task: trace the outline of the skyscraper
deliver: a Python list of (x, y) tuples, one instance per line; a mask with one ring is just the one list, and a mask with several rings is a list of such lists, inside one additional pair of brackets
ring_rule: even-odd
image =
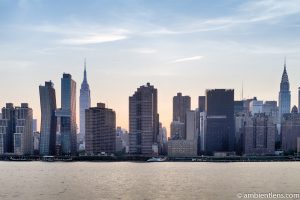
[(174, 121), (170, 123), (172, 124), (170, 126), (171, 134), (171, 139), (177, 140), (180, 139), (180, 140), (185, 139), (185, 123), (178, 121)]
[(84, 76), (83, 81), (81, 85), (80, 94), (80, 128), (79, 139), (80, 146), (81, 148), (81, 145), (84, 150), (85, 142), (85, 110), (89, 108), (90, 108), (91, 104), (90, 92), (89, 85), (87, 81), (86, 64), (86, 60), (84, 63)]
[(286, 67), (286, 60), (284, 63), (284, 70), (282, 76), (281, 82), (280, 84), (279, 101), (279, 123), (280, 121), (281, 123), (283, 114), (290, 113), (291, 109), (291, 97), (289, 81), (287, 72)]
[(300, 138), (300, 114), (299, 114), (297, 109), (295, 105), (292, 110), (293, 110), (293, 112), (288, 114), (284, 114), (283, 116), (281, 129), (282, 149), (283, 150), (288, 152), (289, 151), (297, 152), (297, 138)]
[(32, 124), (32, 130), (33, 132), (37, 132), (37, 119), (33, 119)]
[(129, 97), (129, 142), (130, 142), (129, 146), (131, 154), (154, 154), (157, 148), (157, 139), (159, 132), (159, 116), (157, 110), (157, 89), (149, 83), (148, 82), (145, 86), (141, 86), (133, 95)]
[(212, 90), (206, 90), (206, 109), (207, 115), (206, 126), (206, 151), (209, 153), (216, 152), (234, 151), (234, 128), (235, 130), (234, 123), (234, 90), (218, 89)]
[(244, 127), (244, 134), (243, 132), (244, 138), (244, 154), (249, 155), (270, 155), (274, 154), (275, 150), (275, 140), (276, 126), (273, 121), (273, 118), (264, 114), (265, 113), (258, 113), (260, 114), (256, 114), (253, 116), (247, 116), (245, 120)]
[(95, 155), (99, 154), (103, 152), (108, 153), (116, 153), (116, 116), (115, 112), (111, 109), (105, 108), (105, 104), (101, 103), (97, 103), (97, 107), (90, 108), (85, 110), (86, 122), (86, 153), (90, 154)]
[(188, 140), (192, 140), (197, 141), (198, 139), (198, 134), (196, 128), (196, 111), (190, 110), (186, 112), (186, 138), (184, 139)]
[(22, 102), (21, 107), (16, 107), (15, 110), (15, 118), (16, 126), (14, 136), (14, 153), (20, 155), (32, 155), (33, 153), (33, 137), (32, 126), (33, 112), (31, 108), (29, 108), (27, 103), (23, 103)]
[[(184, 129), (183, 128), (182, 132), (178, 132), (179, 129), (175, 128), (175, 129), (171, 127), (171, 136), (175, 136), (176, 134), (177, 139), (184, 139), (186, 138), (185, 128), (186, 122), (186, 112), (190, 110), (191, 108), (191, 98), (188, 96), (182, 96), (182, 93), (177, 93), (177, 96), (174, 96), (173, 99), (173, 121), (171, 124), (171, 126), (178, 125), (181, 123), (183, 123)], [(172, 131), (176, 129), (176, 133), (172, 132)], [(175, 139), (175, 137), (172, 138)], [(178, 137), (179, 135), (179, 138)]]
[(56, 95), (53, 83), (50, 80), (49, 82), (45, 82), (45, 86), (39, 86), (40, 99), (41, 113), (41, 117), (40, 138), (40, 154), (43, 155), (55, 155), (56, 143), (56, 136), (57, 120), (55, 115), (56, 105)]
[(205, 104), (205, 96), (199, 96), (198, 99), (198, 106), (199, 112), (204, 112), (205, 110), (206, 105)]
[(76, 122), (76, 83), (72, 78), (71, 74), (67, 74), (63, 73), (63, 77), (61, 80), (61, 108), (56, 110), (56, 117), (57, 115), (59, 121), (60, 127), (61, 140), (62, 154), (67, 155), (71, 155), (69, 154), (75, 155), (77, 151), (77, 135), (76, 131), (77, 127)]
[(188, 96), (182, 96), (182, 93), (177, 93), (177, 96), (174, 96), (173, 99), (173, 121), (179, 121), (185, 123), (186, 110), (187, 111), (191, 109), (191, 98)]
[(7, 153), (13, 153), (14, 149), (13, 143), (13, 139), (15, 131), (15, 111), (14, 107), (12, 103), (8, 103), (5, 105), (7, 106), (2, 108), (2, 119), (0, 119), (0, 154)]
[(298, 113), (300, 113), (300, 86), (298, 89)]

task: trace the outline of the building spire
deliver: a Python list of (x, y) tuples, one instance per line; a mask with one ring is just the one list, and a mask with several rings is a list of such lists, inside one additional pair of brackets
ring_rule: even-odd
[(84, 60), (84, 80), (82, 81), (87, 82), (87, 78), (86, 69), (86, 57)]
[(282, 76), (282, 78), (281, 82), (284, 83), (282, 82), (287, 82), (288, 84), (289, 81), (287, 72), (286, 67), (286, 58), (285, 56), (284, 63), (284, 68)]

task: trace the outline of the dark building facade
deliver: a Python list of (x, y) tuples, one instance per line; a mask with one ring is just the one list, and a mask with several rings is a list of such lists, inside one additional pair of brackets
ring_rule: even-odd
[(174, 96), (173, 99), (173, 121), (179, 121), (185, 123), (186, 110), (187, 111), (191, 109), (191, 98), (188, 96), (182, 96), (182, 93), (177, 93), (177, 96)]
[(244, 113), (244, 101), (242, 100), (240, 101), (234, 101), (234, 114)]
[(13, 153), (14, 149), (14, 143), (13, 139), (15, 131), (15, 126), (16, 122), (15, 117), (15, 111), (14, 107), (12, 103), (7, 103), (5, 108), (4, 106), (2, 109), (2, 119), (0, 119), (0, 153)]
[(247, 155), (273, 155), (275, 151), (275, 143), (276, 125), (274, 124), (274, 120), (273, 118), (262, 113), (263, 114), (256, 114), (253, 116), (246, 117), (245, 122), (243, 134), (244, 142), (244, 154)]
[(2, 119), (0, 119), (0, 154), (13, 153), (19, 155), (29, 155), (33, 153), (33, 133), (32, 124), (33, 120), (32, 113), (32, 109), (28, 107), (28, 103), (21, 103), (21, 106), (14, 107), (12, 103), (6, 103), (6, 107), (2, 108)]
[(198, 99), (198, 108), (199, 112), (204, 112), (205, 111), (206, 103), (206, 97), (204, 96), (199, 96)]
[(297, 150), (297, 139), (300, 138), (300, 114), (298, 113), (292, 113), (290, 114), (284, 114), (281, 126), (282, 147), (282, 150), (287, 151), (285, 152), (290, 151), (296, 152)]
[(77, 136), (76, 113), (76, 83), (72, 78), (71, 74), (67, 74), (63, 73), (63, 77), (61, 80), (61, 108), (56, 110), (56, 115), (58, 118), (58, 122), (60, 126), (59, 129), (60, 127), (61, 142), (62, 154), (67, 155), (75, 155), (77, 152)]
[(40, 154), (43, 155), (55, 155), (56, 151), (56, 134), (57, 122), (55, 114), (56, 106), (56, 95), (53, 83), (51, 81), (49, 82), (45, 82), (45, 86), (39, 86), (40, 100), (41, 111), (40, 144)]
[[(175, 136), (184, 139), (186, 138), (186, 132), (184, 127), (184, 129), (179, 132), (178, 127), (177, 125), (181, 123), (182, 123), (185, 128), (186, 123), (186, 112), (190, 110), (191, 106), (191, 98), (188, 96), (182, 96), (182, 93), (177, 93), (177, 96), (174, 96), (173, 99), (173, 122), (171, 123), (171, 135), (174, 140)], [(176, 128), (176, 134), (174, 131)], [(176, 125), (173, 128), (172, 126)]]
[(206, 90), (206, 111), (207, 115), (206, 132), (206, 149), (207, 153), (219, 152), (223, 152), (234, 151), (234, 144), (235, 140), (234, 137), (235, 133), (234, 120), (234, 90), (218, 89), (211, 90)]
[(159, 132), (159, 116), (157, 110), (157, 89), (148, 83), (146, 85), (139, 87), (133, 95), (129, 97), (129, 152), (132, 154), (156, 154), (155, 150), (157, 146), (157, 139)]
[(116, 116), (115, 112), (111, 109), (105, 108), (105, 104), (101, 103), (97, 103), (97, 107), (93, 107), (85, 110), (85, 119), (86, 123), (85, 128), (86, 153), (91, 155), (95, 155), (99, 154), (103, 152), (108, 153), (116, 153)]
[(299, 112), (300, 108), (300, 86), (298, 89), (298, 113), (300, 113), (300, 110)]

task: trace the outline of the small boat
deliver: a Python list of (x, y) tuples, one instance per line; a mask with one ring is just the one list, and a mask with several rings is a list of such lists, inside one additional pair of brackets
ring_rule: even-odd
[(165, 156), (164, 158), (158, 157), (153, 157), (149, 159), (148, 158), (147, 162), (163, 162), (167, 160), (167, 159)]
[(9, 160), (12, 161), (32, 161), (32, 159), (21, 157), (19, 158), (9, 157)]
[(49, 162), (54, 162), (55, 161), (54, 156), (43, 156), (42, 159), (42, 161)]

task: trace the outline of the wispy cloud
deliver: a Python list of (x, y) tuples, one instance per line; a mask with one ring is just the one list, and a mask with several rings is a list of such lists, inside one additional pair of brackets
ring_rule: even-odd
[(242, 4), (236, 8), (234, 13), (230, 15), (226, 16), (219, 17), (213, 18), (193, 19), (195, 18), (186, 19), (184, 23), (180, 24), (176, 24), (176, 29), (169, 26), (164, 26), (166, 27), (159, 26), (145, 33), (150, 34), (168, 35), (179, 34), (185, 34), (201, 32), (213, 31), (232, 28), (238, 26), (270, 22), (274, 23), (285, 17), (300, 13), (300, 5), (299, 0), (291, 0), (287, 1), (277, 0), (263, 0), (261, 1), (250, 1)]
[(188, 57), (177, 59), (173, 61), (169, 62), (172, 63), (178, 63), (190, 61), (199, 60), (203, 58), (203, 56), (194, 56), (192, 57)]
[(108, 42), (113, 42), (115, 41), (127, 39), (129, 31), (125, 29), (118, 29), (110, 28), (110, 29), (92, 25), (88, 26), (84, 25), (77, 25), (79, 24), (72, 26), (73, 25), (66, 26), (68, 27), (63, 29), (64, 25), (56, 25), (56, 26), (46, 24), (48, 25), (43, 25), (34, 27), (32, 28), (36, 31), (41, 32), (58, 35), (61, 39), (59, 39), (59, 40), (61, 44), (72, 45), (79, 45), (94, 44)]
[(63, 39), (62, 38), (61, 43), (65, 44), (74, 45), (78, 45), (93, 44), (100, 43), (117, 41), (118, 40), (122, 40), (127, 38), (128, 37), (124, 35), (112, 34), (96, 34), (94, 35), (86, 36), (70, 38)]

